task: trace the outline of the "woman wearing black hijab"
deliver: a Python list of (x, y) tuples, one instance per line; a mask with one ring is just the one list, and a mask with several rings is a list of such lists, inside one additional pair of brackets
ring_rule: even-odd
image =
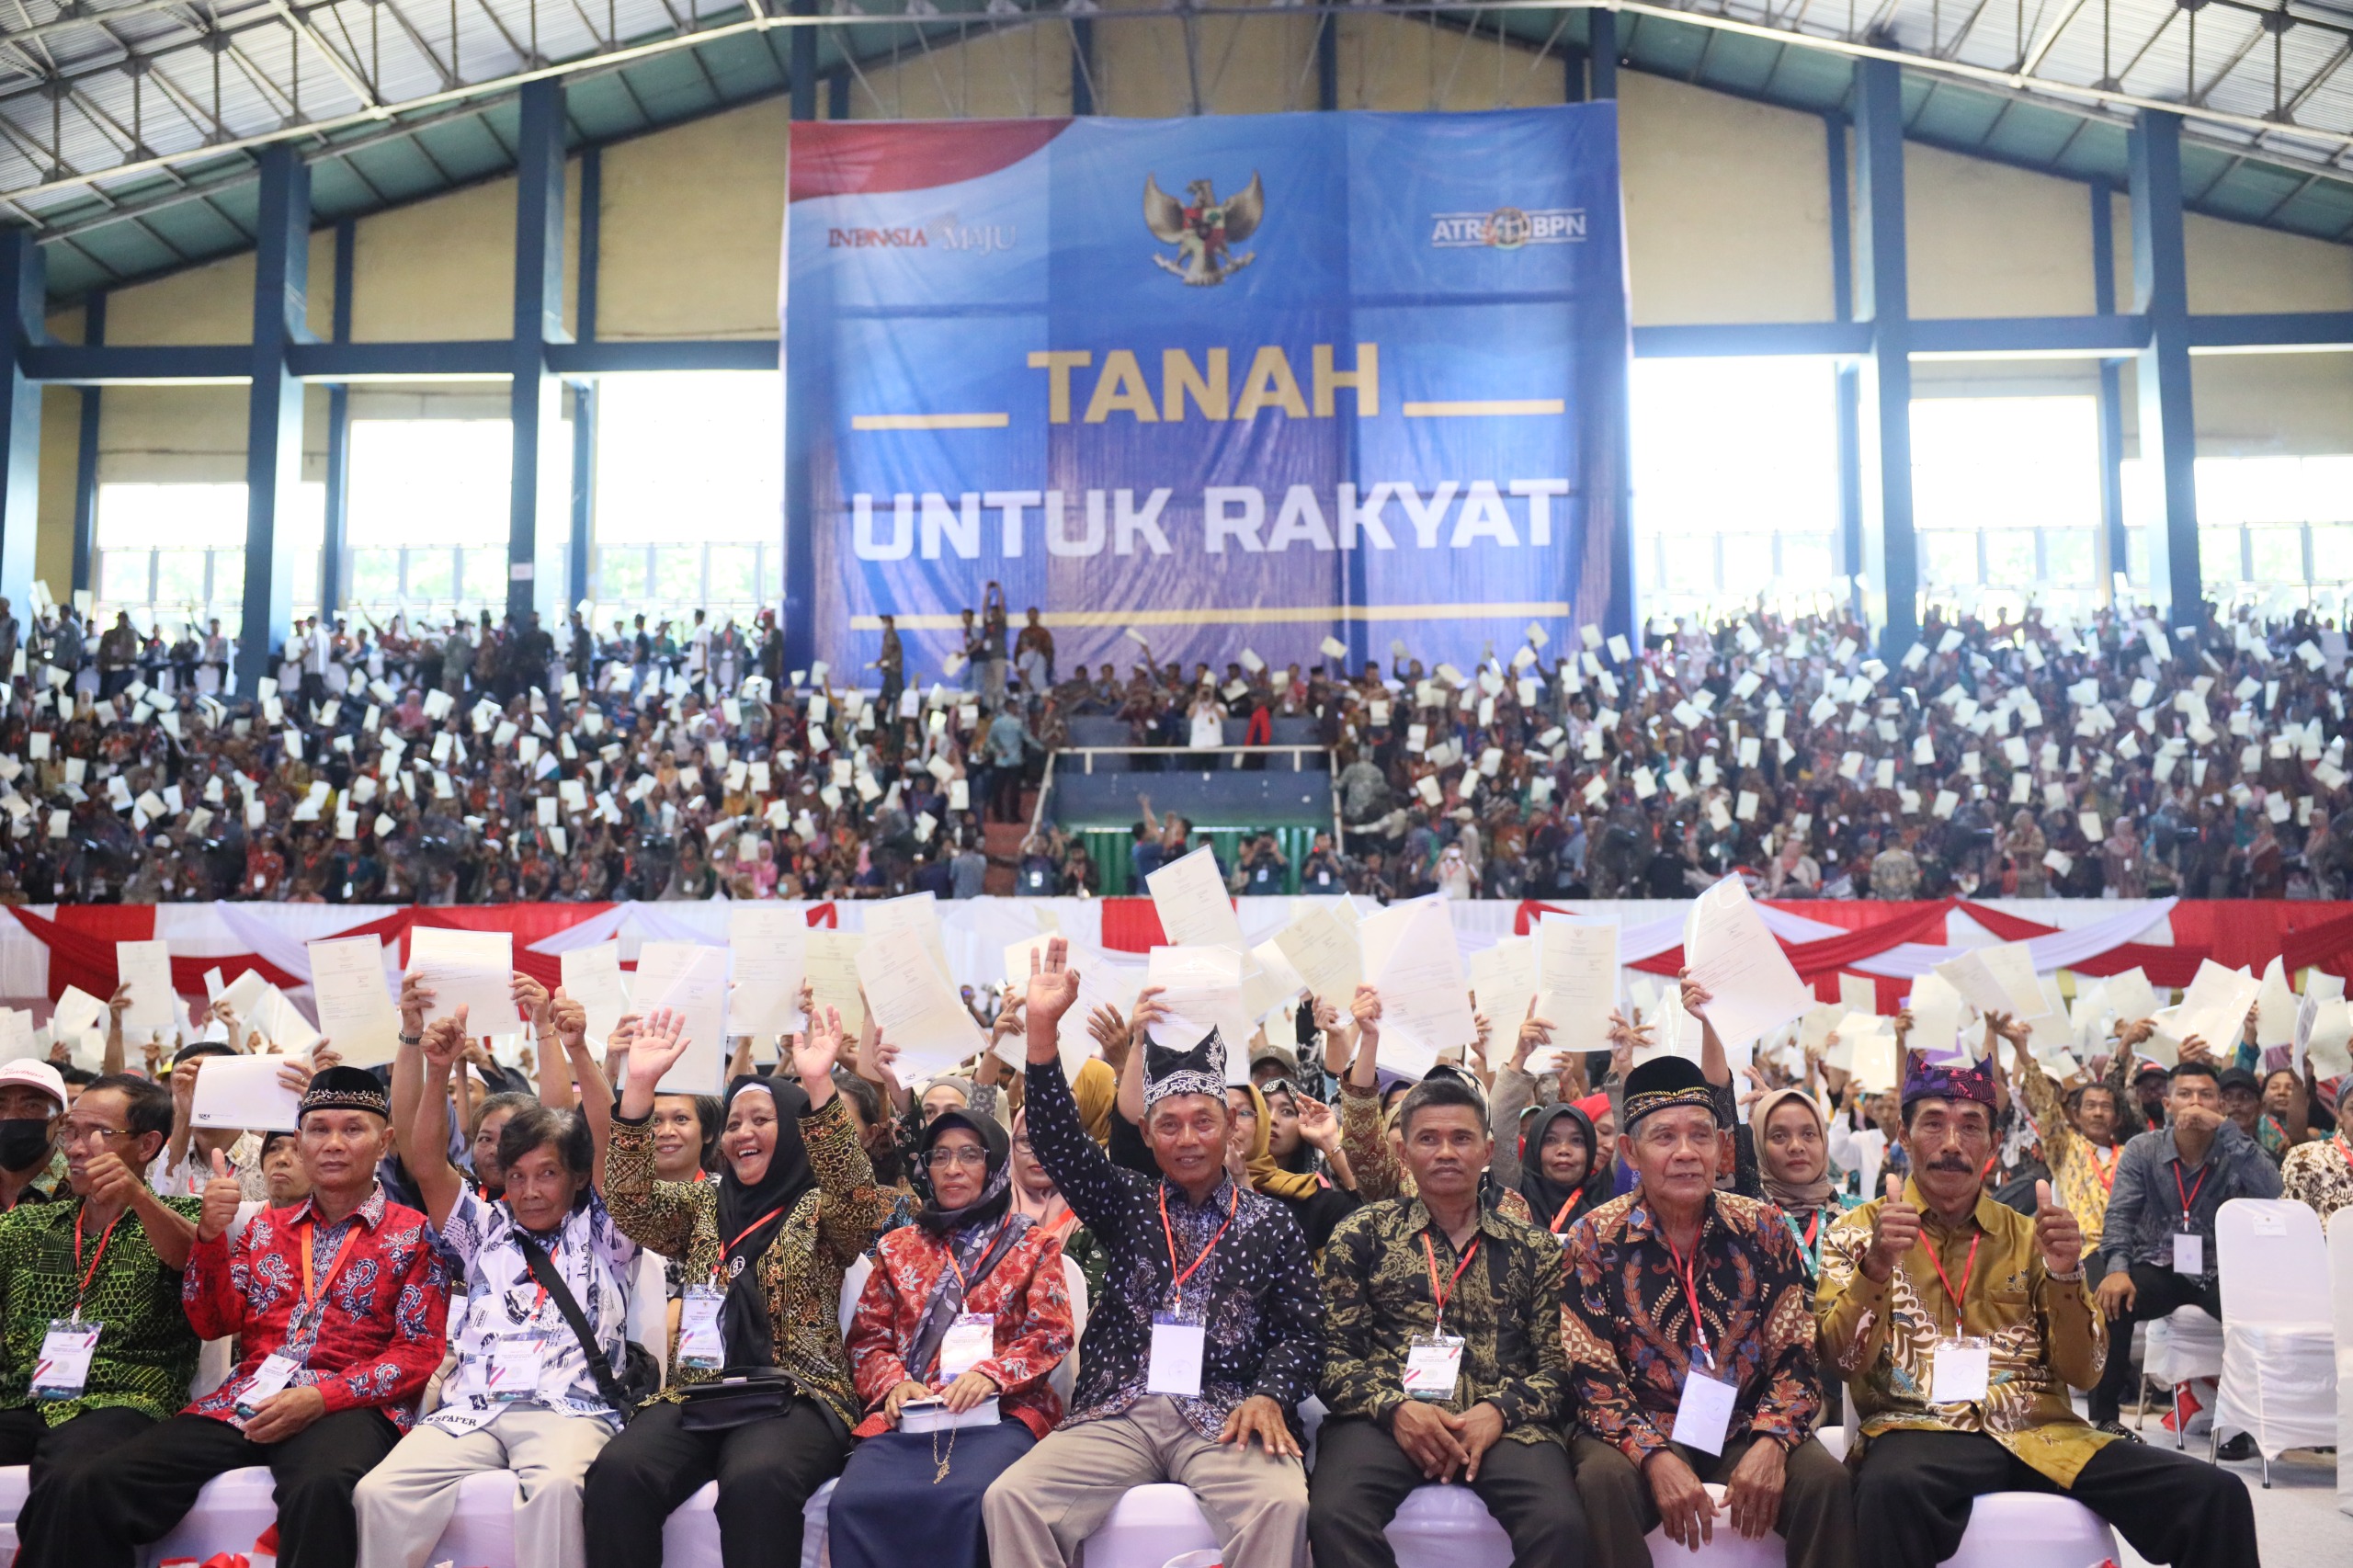
[(1610, 1170), (1593, 1157), (1598, 1143), (1591, 1119), (1574, 1104), (1556, 1102), (1541, 1108), (1528, 1123), (1521, 1153), (1519, 1190), (1528, 1202), (1534, 1222), (1561, 1236), (1584, 1214), (1613, 1197)]
[(806, 1499), (842, 1466), (858, 1408), (837, 1323), (845, 1271), (868, 1246), (884, 1208), (870, 1165), (829, 1075), (842, 1040), (838, 1014), (830, 1009), (790, 1046), (795, 1085), (744, 1076), (727, 1085), (718, 1182), (671, 1183), (654, 1179), (650, 1123), (656, 1086), (687, 1050), (681, 1018), (657, 1011), (633, 1043), (608, 1153), (606, 1198), (616, 1224), (635, 1242), (685, 1265), (688, 1287), (667, 1386), (600, 1454), (585, 1479), (585, 1515), (588, 1568), (642, 1568), (661, 1562), (664, 1520), (708, 1481), (718, 1481), (716, 1513), (725, 1568), (798, 1568)]
[[(1011, 1210), (1010, 1139), (994, 1118), (949, 1108), (926, 1126), (919, 1147), (933, 1195), (912, 1224), (884, 1234), (847, 1336), (858, 1394), (869, 1413), (856, 1434), (861, 1440), (830, 1501), (829, 1546), (834, 1568), (976, 1568), (986, 1561), (983, 1498), (991, 1483), (1060, 1421), (1063, 1403), (1046, 1380), (1075, 1338), (1058, 1233)], [(942, 1402), (946, 1412), (961, 1416), (996, 1400), (996, 1419), (944, 1430), (909, 1431), (911, 1409), (930, 1421), (940, 1410), (911, 1402)]]

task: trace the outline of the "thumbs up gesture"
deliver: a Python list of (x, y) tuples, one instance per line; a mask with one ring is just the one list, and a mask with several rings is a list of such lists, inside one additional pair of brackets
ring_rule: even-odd
[(215, 1149), (210, 1155), (212, 1176), (202, 1193), (199, 1233), (199, 1240), (211, 1241), (224, 1234), (233, 1222), (244, 1195), (240, 1184), (231, 1170), (224, 1153)]
[(2035, 1227), (2036, 1242), (2049, 1272), (2060, 1275), (2074, 1274), (2081, 1266), (2084, 1240), (2078, 1221), (2071, 1210), (2055, 1201), (2050, 1181), (2037, 1181)]
[(1903, 1178), (1891, 1175), (1886, 1178), (1885, 1194), (1875, 1221), (1872, 1244), (1863, 1261), (1864, 1273), (1875, 1281), (1885, 1282), (1917, 1241), (1920, 1224), (1919, 1211), (1904, 1199)]

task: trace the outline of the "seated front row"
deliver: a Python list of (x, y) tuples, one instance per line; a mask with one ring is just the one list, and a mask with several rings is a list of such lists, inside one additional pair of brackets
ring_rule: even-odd
[[(1232, 1177), (1222, 1046), (1214, 1034), (1187, 1053), (1140, 1043), (1154, 1178), (1116, 1167), (1085, 1130), (1059, 1062), (1058, 1024), (1078, 990), (1055, 943), (1029, 987), (1027, 1122), (1036, 1158), (1107, 1259), (1066, 1417), (1046, 1378), (1072, 1341), (1059, 1235), (1013, 1202), (1008, 1140), (991, 1118), (948, 1112), (922, 1134), (932, 1196), (914, 1224), (884, 1235), (846, 1343), (835, 1324), (845, 1273), (873, 1242), (885, 1205), (834, 1080), (837, 1019), (795, 1041), (789, 1072), (730, 1085), (717, 1180), (655, 1180), (650, 1125), (655, 1087), (687, 1043), (662, 1016), (634, 1042), (618, 1107), (517, 1114), (500, 1141), (506, 1191), (493, 1201), (431, 1153), (408, 1159), (427, 1213), (391, 1203), (374, 1179), (396, 1100), (410, 1149), (446, 1148), (445, 1082), (465, 1020), (423, 1027), (422, 998), (408, 994), (392, 1096), (369, 1074), (330, 1068), (310, 1085), (298, 1144), (312, 1195), (233, 1232), (240, 1192), (225, 1175), (197, 1203), (155, 1199), (136, 1177), (170, 1130), (169, 1095), (135, 1076), (101, 1081), (61, 1121), (74, 1202), (0, 1220), (10, 1376), (0, 1378), (0, 1458), (36, 1465), (19, 1530), (24, 1568), (130, 1564), (223, 1469), (266, 1463), (278, 1476), (279, 1561), (290, 1568), (423, 1568), (467, 1473), (512, 1470), (522, 1568), (659, 1563), (665, 1518), (710, 1480), (728, 1568), (797, 1563), (805, 1503), (833, 1475), (832, 1555), (845, 1568), (991, 1562), (1000, 1568), (1065, 1565), (1131, 1486), (1167, 1480), (1190, 1488), (1233, 1564), (1392, 1562), (1381, 1528), (1417, 1485), (1459, 1480), (1482, 1496), (1524, 1562), (1642, 1568), (1653, 1527), (1688, 1545), (1723, 1529), (1784, 1537), (1790, 1564), (1932, 1566), (1951, 1555), (1981, 1492), (2066, 1491), (2110, 1520), (2146, 1558), (2204, 1568), (2255, 1562), (2252, 1508), (2235, 1475), (2092, 1431), (2068, 1404), (2107, 1354), (2073, 1217), (2047, 1199), (2032, 1220), (1992, 1202), (1977, 1180), (1993, 1140), (1988, 1073), (1916, 1068), (1901, 1096), (1914, 1179), (1830, 1228), (1813, 1301), (1798, 1242), (1771, 1209), (1713, 1187), (1728, 1095), (1679, 1058), (1658, 1057), (1629, 1075), (1620, 1117), (1638, 1187), (1554, 1236), (1478, 1201), (1490, 1148), (1482, 1096), (1462, 1078), (1432, 1076), (1401, 1108), (1402, 1154), (1419, 1196), (1371, 1203), (1335, 1228), (1316, 1280), (1295, 1221)], [(633, 1388), (622, 1326), (638, 1244), (685, 1266), (668, 1387)], [(1811, 1440), (1820, 1406), (1818, 1341), (1853, 1392), (1849, 1466)], [(239, 1337), (232, 1380), (176, 1417), (199, 1334)], [(447, 1257), (467, 1279), (440, 1410), (415, 1424), (415, 1400), (442, 1359)], [(542, 1040), (593, 1081), (576, 1005), (530, 998)], [(1313, 1478), (1302, 1469), (1299, 1405), (1319, 1390), (1329, 1411)]]

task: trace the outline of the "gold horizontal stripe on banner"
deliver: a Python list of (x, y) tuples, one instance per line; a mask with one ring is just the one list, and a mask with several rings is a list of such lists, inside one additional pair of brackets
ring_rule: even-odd
[(868, 415), (852, 416), (852, 428), (857, 431), (892, 431), (1002, 428), (1009, 426), (1009, 415), (1006, 413), (960, 413), (931, 415)]
[[(1567, 618), (1573, 608), (1561, 600), (1503, 603), (1215, 609), (1166, 609), (1122, 611), (1078, 610), (1041, 613), (1040, 620), (1049, 627), (1252, 625), (1357, 622), (1417, 622), (1465, 618)], [(961, 629), (960, 614), (905, 614), (894, 618), (898, 628), (910, 631), (942, 631)], [(857, 615), (851, 619), (852, 631), (869, 631), (881, 629), (879, 616)]]
[(1565, 401), (1561, 399), (1493, 400), (1422, 402), (1407, 401), (1402, 405), (1404, 416), (1410, 418), (1487, 416), (1560, 415), (1565, 413)]

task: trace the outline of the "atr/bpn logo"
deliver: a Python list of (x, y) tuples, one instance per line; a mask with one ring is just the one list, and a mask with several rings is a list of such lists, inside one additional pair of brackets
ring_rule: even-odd
[(1586, 213), (1580, 209), (1527, 210), (1505, 206), (1489, 212), (1440, 213), (1434, 216), (1430, 244), (1435, 248), (1461, 248), (1481, 247), (1511, 250), (1532, 244), (1552, 244), (1582, 242), (1586, 236)]

